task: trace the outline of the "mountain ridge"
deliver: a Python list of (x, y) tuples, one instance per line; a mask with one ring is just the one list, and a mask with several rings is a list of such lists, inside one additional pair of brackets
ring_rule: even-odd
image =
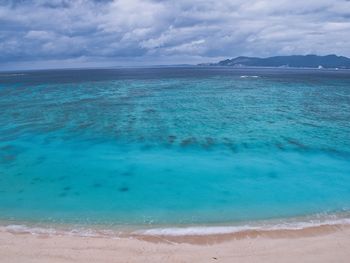
[(223, 60), (215, 63), (198, 64), (204, 66), (220, 66), (243, 67), (282, 67), (305, 68), (329, 68), (350, 69), (350, 58), (343, 56), (338, 56), (333, 54), (329, 55), (321, 56), (311, 54), (307, 55), (302, 55), (280, 56), (275, 56), (263, 58), (257, 57), (240, 56), (235, 58)]

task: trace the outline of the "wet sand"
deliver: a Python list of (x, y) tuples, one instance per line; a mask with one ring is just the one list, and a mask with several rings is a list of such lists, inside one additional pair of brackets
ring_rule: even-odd
[(334, 262), (341, 263), (350, 262), (350, 227), (338, 225), (307, 228), (302, 230), (252, 231), (232, 234), (205, 236), (185, 236), (180, 237), (160, 236), (156, 237), (137, 235), (126, 237), (113, 238), (109, 237), (84, 237), (64, 235), (51, 235), (43, 234), (37, 235), (0, 230), (0, 262), (4, 263), (37, 262), (41, 263), (72, 262), (137, 262), (224, 262), (305, 262)]

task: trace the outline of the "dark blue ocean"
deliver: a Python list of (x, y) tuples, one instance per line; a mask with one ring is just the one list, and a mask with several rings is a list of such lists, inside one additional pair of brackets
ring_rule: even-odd
[(0, 220), (4, 222), (57, 224), (125, 226), (145, 226), (226, 225), (263, 220), (288, 220), (292, 218), (346, 215), (350, 208), (350, 71), (278, 69), (242, 69), (211, 67), (170, 67), (166, 68), (143, 68), (0, 72)]

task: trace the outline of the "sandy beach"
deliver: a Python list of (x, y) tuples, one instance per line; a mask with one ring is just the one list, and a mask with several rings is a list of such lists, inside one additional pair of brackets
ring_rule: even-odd
[(292, 231), (281, 231), (251, 232), (227, 235), (211, 236), (165, 237), (151, 237), (139, 236), (116, 238), (98, 237), (85, 237), (61, 235), (35, 235), (27, 233), (21, 234), (1, 229), (0, 234), (0, 259), (1, 263), (38, 262), (52, 263), (61, 262), (151, 262), (264, 262), (336, 262), (350, 262), (350, 227), (339, 226), (325, 226)]

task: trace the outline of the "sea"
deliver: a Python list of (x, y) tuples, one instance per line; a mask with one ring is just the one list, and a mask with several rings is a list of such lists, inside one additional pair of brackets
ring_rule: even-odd
[(80, 228), (85, 234), (97, 229), (112, 230), (118, 233), (124, 229), (152, 234), (194, 234), (226, 233), (249, 229), (301, 228), (310, 225), (350, 223), (350, 70), (338, 70), (208, 67), (201, 66), (48, 70), (13, 72), (0, 72), (0, 221), (2, 226), (13, 231), (42, 231), (63, 228), (78, 234)]

